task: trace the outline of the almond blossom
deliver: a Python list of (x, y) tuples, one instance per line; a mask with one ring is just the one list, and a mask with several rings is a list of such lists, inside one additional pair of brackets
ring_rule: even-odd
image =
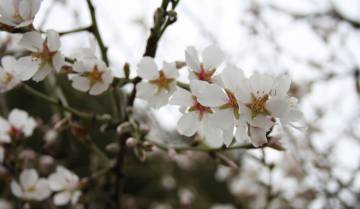
[(40, 32), (34, 31), (25, 33), (19, 43), (20, 46), (32, 52), (31, 57), (34, 61), (36, 61), (38, 65), (36, 74), (32, 77), (34, 81), (38, 82), (44, 79), (48, 74), (54, 70), (57, 72), (59, 72), (65, 63), (65, 59), (59, 50), (61, 45), (60, 38), (59, 34), (53, 30), (47, 30), (45, 39)]
[(48, 182), (45, 178), (39, 178), (39, 176), (36, 170), (34, 169), (26, 169), (21, 172), (20, 177), (20, 181), (19, 183), (13, 179), (10, 186), (11, 186), (11, 190), (14, 195), (19, 198), (26, 200), (38, 201), (42, 201), (49, 197), (51, 193)]
[(213, 45), (211, 45), (204, 49), (202, 53), (202, 63), (199, 59), (198, 53), (196, 49), (194, 49), (196, 48), (191, 46), (186, 49), (185, 54), (186, 63), (189, 68), (190, 72), (190, 76), (189, 74), (190, 79), (196, 79), (209, 82), (213, 82), (214, 76), (215, 73), (218, 67), (223, 63), (224, 59), (224, 55), (222, 51), (217, 47)]
[(15, 57), (9, 56), (4, 56), (1, 61), (2, 67), (0, 67), (0, 93), (2, 93), (8, 91), (12, 89), (23, 81), (29, 80), (36, 72), (36, 63), (31, 60), (31, 59), (27, 57), (21, 58), (17, 61)]
[(113, 76), (111, 71), (104, 62), (96, 58), (86, 58), (77, 60), (73, 66), (74, 73), (69, 74), (69, 78), (72, 82), (72, 86), (76, 89), (83, 92), (89, 92), (90, 95), (98, 95), (106, 91), (109, 87), (113, 80)]
[(28, 115), (28, 113), (22, 110), (17, 109), (13, 109), (10, 113), (7, 120), (1, 117), (0, 118), (0, 136), (2, 141), (9, 142), (13, 138), (18, 138), (22, 136), (27, 137), (31, 136), (36, 126), (36, 122), (32, 117)]
[(58, 166), (55, 173), (51, 174), (49, 178), (49, 182), (51, 190), (55, 192), (57, 192), (54, 197), (54, 201), (55, 205), (60, 206), (62, 206), (68, 204), (68, 203), (75, 204), (77, 203), (80, 197), (82, 192), (79, 189), (80, 184), (79, 183), (79, 178), (78, 176), (67, 169), (61, 166)]
[(244, 80), (236, 93), (237, 98), (241, 104), (242, 117), (248, 121), (250, 128), (250, 136), (253, 135), (252, 138), (255, 138), (256, 144), (259, 146), (267, 142), (266, 135), (270, 128), (275, 124), (276, 118), (279, 118), (281, 123), (285, 125), (294, 122), (302, 120), (302, 115), (296, 106), (296, 99), (286, 95), (290, 87), (291, 81), (288, 75), (280, 75), (276, 77), (264, 74), (254, 73), (248, 80)]
[(136, 85), (137, 91), (137, 97), (146, 100), (149, 104), (153, 108), (157, 109), (164, 105), (168, 103), (170, 97), (176, 88), (176, 80), (179, 75), (174, 63), (163, 62), (163, 69), (159, 69), (154, 60), (150, 57), (143, 57), (138, 66), (137, 74), (143, 79), (146, 80)]
[(36, 14), (40, 8), (42, 1), (43, 0), (1, 0), (0, 3), (0, 23), (18, 28), (25, 27), (31, 25)]
[(171, 98), (169, 104), (173, 105), (177, 105), (181, 107), (181, 111), (185, 114), (178, 120), (177, 129), (179, 133), (188, 137), (193, 136), (197, 132), (204, 137), (206, 143), (212, 147), (220, 147), (223, 143), (223, 132), (218, 128), (214, 127), (213, 109), (207, 106), (205, 106), (199, 103), (198, 98), (194, 95), (199, 95), (199, 89), (200, 81), (193, 80), (190, 84), (190, 92), (181, 88), (177, 89), (174, 94)]

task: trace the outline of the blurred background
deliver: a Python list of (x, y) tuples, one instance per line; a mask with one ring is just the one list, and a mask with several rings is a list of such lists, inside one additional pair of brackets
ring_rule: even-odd
[[(178, 21), (169, 27), (160, 41), (156, 58), (159, 63), (163, 61), (184, 61), (186, 47), (192, 45), (200, 50), (211, 44), (216, 44), (224, 51), (227, 61), (243, 69), (248, 76), (255, 71), (272, 74), (289, 73), (293, 80), (290, 94), (298, 98), (308, 126), (303, 132), (286, 127), (281, 127), (273, 133), (284, 143), (285, 151), (278, 151), (267, 148), (263, 150), (236, 150), (223, 153), (225, 160), (217, 160), (205, 153), (188, 151), (170, 154), (161, 150), (146, 153), (146, 159), (143, 163), (131, 154), (126, 166), (127, 180), (125, 190), (127, 208), (176, 209), (224, 209), (247, 208), (285, 209), (360, 208), (360, 23), (360, 0), (354, 0), (196, 0), (181, 0), (177, 10)], [(135, 74), (136, 66), (144, 51), (155, 9), (161, 4), (160, 0), (94, 0), (101, 33), (109, 50), (109, 56), (113, 73), (121, 77), (123, 63), (130, 63), (131, 74)], [(44, 124), (33, 137), (33, 143), (28, 143), (28, 148), (41, 148), (41, 155), (51, 156), (55, 161), (66, 165), (81, 176), (87, 175), (94, 163), (88, 153), (68, 131), (51, 132), (53, 124), (59, 119), (52, 108), (26, 94), (20, 89), (16, 89), (0, 98), (3, 114), (15, 107), (26, 110)], [(91, 24), (86, 0), (45, 0), (35, 20), (35, 27), (43, 30), (50, 29), (65, 31)], [(143, 101), (136, 101), (136, 112), (139, 120), (150, 129), (149, 137), (162, 143), (185, 143), (174, 131), (180, 114), (176, 107), (164, 107), (157, 111), (148, 109)], [(71, 104), (79, 109), (104, 113), (109, 112), (110, 105), (106, 94), (99, 97), (91, 97), (73, 90), (64, 76), (59, 79)], [(85, 32), (62, 36), (62, 51), (68, 56), (77, 48), (87, 46), (89, 34)], [(89, 191), (83, 198), (92, 203), (86, 206), (79, 204), (78, 208), (105, 208), (111, 197), (98, 191)], [(17, 35), (0, 34), (0, 43), (8, 46), (2, 52), (16, 49)], [(111, 137), (93, 131), (93, 138), (103, 148), (111, 142)], [(46, 84), (31, 84), (52, 95), (52, 89)], [(105, 180), (98, 184), (111, 191), (111, 184)], [(186, 82), (186, 69), (181, 71), (182, 79)], [(5, 188), (3, 192), (4, 199), (11, 198)]]

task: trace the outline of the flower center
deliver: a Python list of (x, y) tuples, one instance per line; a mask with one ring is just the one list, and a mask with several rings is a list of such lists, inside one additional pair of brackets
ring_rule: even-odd
[(207, 107), (202, 105), (197, 101), (196, 97), (194, 97), (194, 101), (195, 101), (193, 105), (190, 107), (189, 111), (196, 111), (199, 115), (199, 119), (201, 120), (205, 114), (209, 113), (213, 113), (213, 112), (210, 107)]
[(98, 82), (102, 80), (102, 76), (103, 72), (99, 70), (97, 65), (95, 65), (92, 71), (87, 74), (87, 76), (89, 80), (91, 85), (93, 85), (97, 82)]
[(158, 90), (160, 91), (162, 89), (170, 90), (170, 86), (171, 82), (175, 79), (171, 79), (167, 78), (162, 70), (160, 70), (159, 73), (159, 77), (157, 79), (151, 80), (148, 82), (150, 83), (158, 86)]
[(18, 22), (21, 22), (23, 19), (20, 14), (21, 13), (17, 12), (13, 15), (13, 19)]
[(256, 117), (256, 116), (261, 114), (264, 115), (269, 115), (269, 113), (265, 106), (267, 101), (269, 97), (268, 95), (265, 95), (261, 97), (255, 97), (252, 93), (252, 103), (248, 104), (247, 105), (248, 108), (251, 109), (252, 113), (252, 118)]
[(7, 72), (6, 72), (4, 76), (2, 81), (3, 81), (4, 84), (8, 85), (13, 79), (14, 78), (13, 75)]
[(38, 59), (42, 60), (42, 64), (47, 63), (52, 63), (52, 58), (55, 56), (56, 52), (55, 50), (55, 52), (51, 52), (49, 48), (48, 49), (47, 41), (44, 41), (43, 46), (43, 51), (41, 52), (36, 52), (32, 53), (32, 55), (33, 59), (38, 60)]
[(25, 192), (30, 193), (35, 192), (36, 189), (35, 186), (31, 186), (27, 188), (26, 187)]
[(234, 117), (238, 119), (240, 117), (239, 106), (236, 98), (234, 94), (230, 90), (226, 89), (225, 90), (225, 91), (228, 97), (228, 103), (224, 104), (225, 105), (220, 106), (220, 109), (224, 109), (231, 108), (233, 109)]
[(212, 79), (211, 79), (216, 70), (217, 69), (208, 70), (207, 72), (204, 68), (204, 66), (202, 63), (200, 66), (200, 71), (198, 72), (194, 72), (198, 79), (204, 81), (209, 81), (207, 82), (212, 83)]
[(19, 138), (22, 134), (22, 129), (14, 126), (11, 126), (9, 131), (8, 132), (9, 135), (15, 138)]

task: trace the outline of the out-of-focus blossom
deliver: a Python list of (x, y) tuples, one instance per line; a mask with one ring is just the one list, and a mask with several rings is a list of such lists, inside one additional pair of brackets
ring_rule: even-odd
[(168, 103), (170, 97), (176, 88), (176, 80), (179, 75), (175, 65), (175, 63), (171, 63), (163, 62), (163, 69), (159, 69), (152, 57), (144, 57), (138, 65), (137, 74), (146, 81), (140, 83), (136, 85), (137, 91), (137, 97), (146, 100), (150, 106), (157, 109), (164, 105)]
[(36, 14), (40, 8), (42, 1), (43, 0), (1, 0), (0, 3), (0, 23), (18, 28), (25, 27), (31, 25)]
[(233, 205), (229, 204), (217, 204), (213, 205), (210, 209), (235, 209), (235, 207)]
[(42, 80), (50, 73), (54, 70), (57, 72), (59, 72), (65, 63), (65, 59), (59, 50), (61, 46), (60, 37), (56, 31), (52, 30), (47, 30), (45, 39), (41, 34), (42, 33), (35, 31), (25, 33), (19, 43), (20, 46), (32, 52), (31, 57), (33, 61), (37, 63), (37, 73), (33, 76), (33, 80), (38, 82)]
[(209, 82), (213, 82), (213, 77), (218, 67), (223, 63), (224, 59), (224, 55), (222, 51), (217, 47), (213, 45), (211, 45), (204, 49), (202, 53), (202, 63), (199, 59), (198, 53), (196, 49), (194, 49), (196, 48), (191, 46), (186, 49), (185, 54), (186, 63), (189, 68), (190, 72), (189, 77), (190, 75), (190, 79), (196, 79)]
[(10, 202), (4, 199), (0, 199), (0, 208), (3, 209), (13, 209), (13, 207)]
[(36, 72), (36, 63), (35, 63), (28, 57), (21, 58), (17, 61), (15, 57), (9, 56), (4, 56), (1, 61), (2, 67), (0, 67), (0, 93), (2, 93), (8, 91), (12, 89), (16, 86), (22, 81), (25, 81), (30, 79)]
[(223, 143), (222, 131), (214, 126), (214, 121), (212, 117), (213, 111), (210, 107), (200, 104), (196, 96), (194, 95), (199, 95), (200, 86), (202, 81), (192, 80), (190, 86), (190, 92), (181, 88), (179, 88), (176, 90), (169, 103), (173, 105), (177, 105), (181, 107), (181, 111), (185, 114), (178, 120), (177, 129), (180, 134), (187, 136), (193, 136), (197, 132), (205, 138), (206, 143), (213, 147), (220, 147)]
[(11, 190), (13, 194), (17, 197), (25, 200), (42, 201), (49, 197), (51, 193), (48, 182), (47, 180), (43, 178), (39, 178), (39, 176), (36, 170), (34, 169), (26, 169), (21, 172), (20, 177), (20, 183), (14, 180), (11, 183)]
[(79, 178), (78, 176), (67, 169), (61, 166), (58, 166), (55, 173), (51, 174), (49, 178), (49, 182), (51, 190), (55, 192), (57, 192), (54, 197), (54, 201), (55, 205), (62, 206), (68, 204), (68, 203), (75, 204), (77, 203), (82, 193), (79, 189), (80, 184), (79, 183)]
[(1, 142), (5, 143), (9, 143), (12, 137), (13, 138), (17, 138), (22, 136), (27, 137), (31, 136), (36, 126), (36, 122), (32, 117), (28, 115), (28, 113), (22, 110), (17, 109), (13, 109), (10, 113), (7, 120), (1, 117), (0, 118), (0, 138)]

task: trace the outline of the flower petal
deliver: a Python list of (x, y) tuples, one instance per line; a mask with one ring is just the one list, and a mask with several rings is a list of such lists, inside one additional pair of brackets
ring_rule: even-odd
[(44, 41), (40, 33), (36, 31), (31, 31), (33, 32), (29, 32), (25, 33), (19, 43), (20, 46), (24, 48), (33, 52), (43, 51), (42, 50)]
[(196, 112), (188, 112), (190, 113), (185, 113), (179, 120), (177, 126), (177, 131), (182, 135), (188, 136), (189, 137), (195, 134), (198, 129), (199, 129), (200, 123), (198, 116)]
[(221, 65), (224, 60), (224, 55), (222, 51), (216, 46), (215, 45), (211, 45), (204, 49), (202, 56), (205, 69), (208, 70), (212, 70), (217, 68)]
[(22, 198), (23, 196), (23, 192), (20, 186), (17, 182), (13, 180), (10, 185), (11, 190), (14, 195), (19, 198)]
[(20, 183), (22, 187), (26, 189), (35, 186), (37, 181), (39, 177), (38, 174), (35, 169), (25, 169), (20, 175)]
[(246, 82), (244, 81), (245, 77), (243, 71), (235, 66), (230, 65), (226, 67), (225, 67), (221, 74), (221, 78), (223, 82), (225, 88), (226, 88), (232, 91), (232, 92), (236, 92), (240, 87), (243, 82)]
[(200, 62), (198, 57), (198, 53), (196, 49), (192, 46), (189, 46), (185, 51), (185, 58), (187, 66), (192, 69), (192, 70), (196, 72), (200, 71)]
[(106, 91), (109, 87), (109, 85), (103, 82), (98, 82), (94, 84), (90, 89), (89, 94), (92, 95), (97, 95), (101, 94)]
[(57, 52), (52, 59), (52, 64), (56, 72), (59, 72), (61, 69), (65, 64), (65, 59), (63, 55), (59, 52)]
[(177, 89), (171, 98), (169, 102), (169, 104), (173, 105), (177, 105), (185, 107), (188, 107), (193, 105), (194, 101), (192, 94), (188, 91), (182, 88), (177, 88)]
[(58, 206), (63, 206), (69, 203), (71, 199), (71, 193), (67, 191), (59, 193), (58, 193), (55, 195), (53, 201), (54, 199), (54, 204)]
[(47, 30), (46, 32), (47, 36), (46, 43), (48, 48), (51, 52), (55, 52), (55, 51), (59, 50), (60, 46), (61, 46), (60, 37), (58, 33), (54, 30)]
[(211, 107), (218, 107), (227, 103), (228, 102), (228, 98), (226, 94), (221, 87), (216, 84), (210, 84), (206, 82), (201, 82), (196, 82), (196, 84), (201, 84), (198, 88), (199, 90), (197, 95), (196, 95), (199, 102), (200, 103), (204, 106)]
[(175, 65), (175, 63), (173, 63), (163, 62), (163, 70), (166, 77), (169, 78), (176, 79), (179, 75), (178, 71)]
[(138, 66), (137, 72), (138, 76), (139, 76), (145, 79), (150, 80), (156, 79), (159, 75), (158, 68), (153, 58), (149, 57), (143, 57), (139, 63)]

